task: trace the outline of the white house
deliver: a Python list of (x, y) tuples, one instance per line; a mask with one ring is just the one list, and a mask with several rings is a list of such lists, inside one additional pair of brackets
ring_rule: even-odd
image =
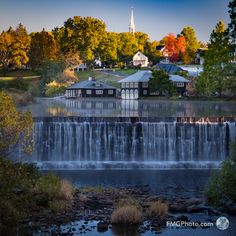
[(147, 57), (142, 53), (138, 51), (133, 57), (133, 64), (134, 66), (138, 66), (141, 65), (141, 67), (147, 67), (148, 65), (148, 57)]
[(86, 63), (82, 63), (79, 65), (77, 65), (72, 68), (74, 71), (79, 71), (77, 72), (82, 71), (86, 71), (87, 69), (87, 64)]

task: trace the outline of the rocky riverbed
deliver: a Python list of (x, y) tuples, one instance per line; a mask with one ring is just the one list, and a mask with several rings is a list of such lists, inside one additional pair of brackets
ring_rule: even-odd
[[(183, 196), (177, 197), (170, 194), (153, 194), (149, 186), (150, 185), (142, 185), (123, 188), (95, 187), (81, 187), (76, 190), (72, 207), (66, 211), (63, 211), (52, 214), (40, 215), (36, 212), (32, 213), (31, 217), (23, 222), (23, 228), (33, 231), (48, 233), (52, 235), (62, 234), (67, 235), (74, 235), (86, 233), (96, 230), (96, 232), (101, 232), (112, 231), (114, 235), (125, 235), (121, 233), (126, 230), (129, 232), (135, 231), (137, 233), (132, 235), (144, 234), (147, 232), (152, 232), (158, 234), (162, 232), (162, 230), (166, 228), (166, 221), (182, 221), (189, 222), (192, 220), (191, 215), (199, 214), (205, 222), (214, 222), (215, 218), (223, 214), (210, 207), (205, 204), (203, 197)], [(111, 217), (112, 213), (122, 199), (130, 199), (130, 198), (134, 199), (140, 204), (143, 215), (143, 223), (135, 226), (123, 226), (111, 223)], [(148, 210), (151, 202), (159, 201), (164, 202), (168, 205), (168, 214), (163, 217), (150, 217)]]

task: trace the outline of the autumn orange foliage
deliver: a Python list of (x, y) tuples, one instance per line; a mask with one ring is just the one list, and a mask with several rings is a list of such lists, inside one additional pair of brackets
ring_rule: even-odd
[(170, 60), (170, 61), (175, 62), (180, 60), (181, 55), (182, 55), (185, 53), (186, 49), (186, 44), (185, 37), (183, 36), (178, 36), (176, 37), (173, 33), (169, 33), (164, 39), (165, 43), (164, 54), (167, 55)]

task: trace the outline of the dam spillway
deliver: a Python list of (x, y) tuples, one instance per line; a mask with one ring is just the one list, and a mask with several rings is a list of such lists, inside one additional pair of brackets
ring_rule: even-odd
[(230, 142), (236, 140), (236, 122), (234, 117), (225, 118), (219, 117), (203, 118), (183, 117), (177, 118), (133, 117), (131, 118), (125, 117), (43, 117), (34, 118), (34, 129), (33, 134), (35, 142), (35, 146), (34, 151), (31, 157), (26, 157), (19, 151), (19, 160), (34, 162), (42, 169), (54, 169), (121, 168), (201, 168), (217, 167), (228, 155)]

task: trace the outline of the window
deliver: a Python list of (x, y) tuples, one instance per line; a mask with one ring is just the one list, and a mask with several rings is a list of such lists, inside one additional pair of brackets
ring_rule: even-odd
[(108, 108), (113, 108), (113, 103), (108, 103)]
[(103, 94), (103, 90), (96, 90), (96, 94)]
[(92, 90), (86, 90), (86, 94), (90, 94), (88, 95), (92, 94)]
[(184, 87), (184, 83), (180, 82), (175, 84), (177, 85), (175, 86), (180, 87)]
[(108, 94), (111, 95), (113, 94), (113, 90), (108, 90)]
[(97, 102), (99, 103), (96, 103), (95, 107), (96, 105), (96, 108), (101, 109), (103, 108), (103, 103)]
[(134, 84), (133, 82), (130, 82), (130, 88), (133, 88)]
[(125, 88), (126, 87), (126, 83), (122, 83), (122, 88)]
[(126, 83), (126, 88), (129, 88), (129, 82)]
[(143, 95), (147, 95), (147, 90), (143, 90)]
[(147, 82), (143, 82), (142, 85), (143, 88), (147, 88), (148, 87), (148, 83)]
[(135, 82), (134, 85), (135, 88), (138, 88), (138, 82)]

